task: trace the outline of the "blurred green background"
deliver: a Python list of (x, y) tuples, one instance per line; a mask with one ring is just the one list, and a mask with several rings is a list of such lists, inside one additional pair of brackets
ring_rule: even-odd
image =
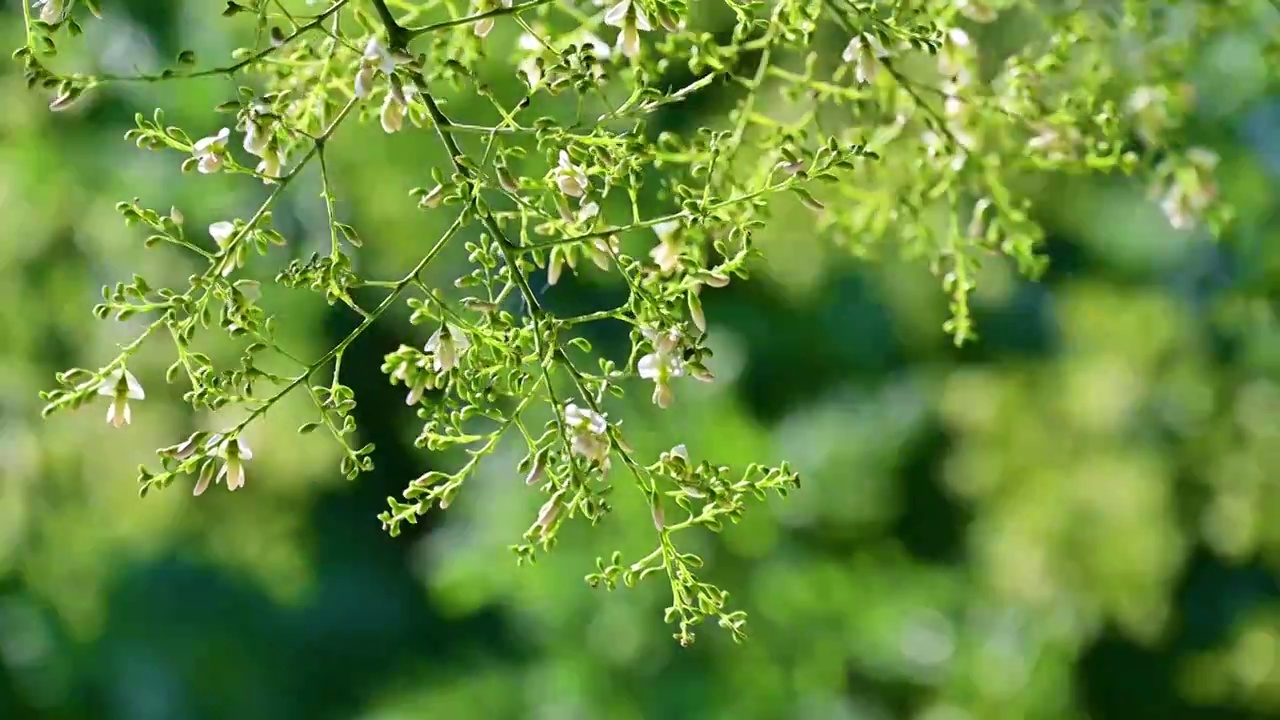
[[(426, 340), (400, 313), (368, 331), (347, 355), (342, 377), (356, 390), (361, 437), (377, 443), (376, 472), (347, 484), (328, 437), (294, 435), (311, 410), (304, 396), (282, 404), (252, 430), (247, 489), (232, 496), (220, 487), (195, 501), (182, 484), (138, 500), (133, 469), (215, 419), (191, 414), (162, 379), (172, 348), (155, 341), (130, 366), (149, 390), (127, 432), (105, 426), (99, 405), (40, 421), (38, 391), (69, 365), (99, 367), (139, 326), (91, 319), (100, 288), (140, 271), (155, 286), (180, 284), (196, 267), (169, 250), (146, 251), (112, 206), (132, 196), (159, 210), (178, 205), (192, 228), (252, 212), (265, 189), (237, 177), (180, 177), (180, 156), (142, 152), (121, 138), (135, 111), (161, 107), (194, 138), (217, 130), (210, 108), (235, 92), (228, 79), (112, 87), (55, 116), (8, 63), (0, 77), (0, 677), (0, 720), (406, 720), (410, 718), (924, 720), (1253, 718), (1280, 712), (1280, 270), (1277, 218), (1280, 124), (1276, 77), (1257, 64), (1258, 36), (1221, 34), (1206, 38), (1188, 80), (1201, 95), (1190, 138), (1222, 154), (1221, 190), (1240, 218), (1223, 241), (1171, 230), (1142, 188), (1124, 179), (1040, 177), (1034, 187), (1052, 266), (1042, 283), (1027, 283), (993, 262), (981, 279), (975, 314), (981, 341), (957, 351), (941, 331), (947, 301), (923, 265), (857, 261), (796, 228), (795, 209), (783, 204), (761, 241), (769, 261), (757, 279), (706, 296), (718, 383), (681, 385), (676, 408), (659, 418), (640, 391), (620, 410), (642, 453), (685, 442), (693, 456), (735, 465), (788, 458), (804, 474), (803, 490), (715, 536), (691, 537), (714, 579), (751, 613), (748, 644), (736, 647), (711, 627), (684, 651), (661, 622), (664, 583), (609, 594), (584, 585), (597, 555), (650, 542), (649, 515), (622, 492), (614, 519), (594, 531), (572, 525), (551, 557), (519, 570), (509, 550), (542, 501), (514, 473), (521, 449), (504, 445), (449, 510), (391, 540), (374, 517), (411, 477), (458, 461), (413, 448), (419, 424), (378, 369), (386, 352)], [(429, 132), (384, 137), (375, 124), (344, 128), (331, 151), (341, 215), (365, 237), (359, 271), (382, 278), (401, 275), (451, 218), (414, 211), (407, 193), (443, 161)], [(128, 0), (74, 44), (55, 68), (152, 69), (184, 47), (213, 63), (235, 47), (245, 24), (215, 22), (220, 2)], [(264, 304), (278, 314), (293, 354), (313, 358), (348, 333), (357, 317), (306, 292), (264, 287)], [(276, 209), (277, 226), (293, 245), (250, 265), (246, 275), (266, 281), (287, 262), (329, 242), (316, 184), (304, 177)], [(590, 272), (546, 291), (557, 311), (603, 308), (623, 291)], [(709, 92), (654, 118), (655, 128), (683, 132), (722, 120), (729, 97)], [(516, 97), (518, 82), (498, 55), (486, 62), (500, 97)], [(0, 38), (14, 48), (22, 39), (16, 0), (0, 16)], [(625, 353), (625, 338), (604, 329), (593, 338), (603, 352)], [(451, 113), (484, 116), (479, 103), (455, 95)], [(501, 21), (491, 37), (509, 43), (517, 30)]]

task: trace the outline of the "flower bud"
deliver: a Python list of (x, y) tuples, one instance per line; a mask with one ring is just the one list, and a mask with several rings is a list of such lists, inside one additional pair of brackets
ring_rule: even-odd
[(691, 320), (700, 331), (705, 333), (707, 329), (706, 319), (700, 299), (695, 287), (688, 292), (688, 302)]
[(420, 199), (418, 204), (420, 208), (433, 208), (439, 206), (443, 198), (444, 189), (444, 185), (438, 185)]
[(722, 273), (712, 272), (701, 274), (698, 279), (704, 284), (714, 288), (722, 288), (727, 286), (730, 282), (730, 278)]
[(559, 492), (540, 507), (536, 522), (544, 537), (558, 517), (561, 509), (560, 499), (561, 493)]
[(545, 472), (545, 465), (541, 453), (535, 458), (531, 468), (525, 479), (525, 484), (529, 486), (536, 486), (542, 479)]

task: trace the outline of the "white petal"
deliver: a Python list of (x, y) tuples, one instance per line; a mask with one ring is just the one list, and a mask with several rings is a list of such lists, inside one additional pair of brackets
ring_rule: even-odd
[(193, 496), (200, 496), (206, 491), (213, 477), (213, 472), (201, 472), (193, 489)]
[(364, 66), (356, 74), (354, 86), (354, 92), (357, 97), (363, 99), (371, 95), (374, 75), (374, 68), (370, 66)]
[(124, 370), (121, 368), (117, 368), (105, 376), (97, 388), (97, 394), (106, 396), (114, 397)]
[(660, 375), (660, 371), (662, 364), (661, 360), (656, 353), (651, 353), (644, 356), (638, 361), (637, 368), (639, 374), (641, 378), (649, 380), (657, 379)]
[(220, 247), (224, 247), (229, 240), (235, 233), (235, 227), (234, 223), (227, 221), (220, 221), (210, 225), (208, 229), (210, 235), (217, 243)]
[(197, 166), (198, 171), (202, 174), (212, 174), (217, 172), (224, 166), (224, 160), (220, 155), (214, 154), (206, 154), (201, 156)]
[(622, 0), (607, 11), (604, 17), (604, 24), (615, 27), (622, 27), (628, 13), (630, 6), (630, 0)]
[(467, 334), (460, 329), (452, 325), (446, 324), (449, 333), (459, 352), (463, 352), (471, 347), (471, 342)]
[(637, 6), (635, 16), (636, 26), (639, 30), (646, 31), (651, 31), (652, 29), (650, 22), (645, 12)]
[(146, 398), (144, 390), (140, 383), (133, 374), (123, 369), (123, 377), (125, 378), (127, 389), (127, 397), (131, 399), (142, 400)]

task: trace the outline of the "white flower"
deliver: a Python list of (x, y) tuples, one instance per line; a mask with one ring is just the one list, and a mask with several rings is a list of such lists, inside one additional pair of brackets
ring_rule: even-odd
[(376, 37), (371, 37), (366, 46), (362, 59), (364, 65), (375, 67), (382, 72), (389, 75), (394, 73), (396, 66), (396, 61)]
[(986, 0), (957, 0), (956, 5), (960, 12), (973, 21), (981, 23), (989, 23), (994, 21), (997, 16), (996, 10), (991, 7)]
[(536, 36), (528, 32), (523, 32), (518, 39), (518, 47), (523, 50), (530, 52), (542, 51), (543, 46)]
[[(476, 22), (473, 27), (473, 31), (476, 36), (482, 38), (487, 36), (491, 31), (495, 24), (495, 17), (486, 17)], [(494, 0), (480, 0), (479, 7), (481, 12), (489, 12), (498, 8)], [(512, 0), (500, 0), (501, 7), (512, 7)]]
[(605, 416), (589, 409), (581, 408), (570, 402), (564, 409), (564, 420), (571, 432), (570, 447), (573, 453), (600, 464), (603, 468), (607, 469), (609, 462), (610, 441), (608, 435), (608, 423)]
[(192, 150), (193, 156), (198, 159), (198, 171), (203, 174), (211, 174), (220, 170), (224, 166), (226, 149), (231, 129), (224, 127), (215, 135), (203, 138), (194, 144)]
[(589, 186), (589, 181), (582, 169), (573, 164), (567, 151), (561, 150), (559, 154), (559, 162), (555, 175), (555, 181), (560, 191), (566, 195), (573, 197), (582, 197), (585, 193)]
[[(208, 229), (209, 233), (220, 249), (225, 252), (229, 250), (232, 240), (236, 234), (236, 228), (233, 222), (221, 221), (210, 225)], [(235, 252), (236, 260), (224, 259), (221, 274), (225, 277), (242, 264), (239, 258), (240, 254)]]
[(397, 132), (402, 128), (407, 108), (406, 104), (400, 101), (394, 92), (388, 92), (383, 104), (380, 115), (380, 121), (383, 131), (389, 134)]
[(371, 37), (366, 46), (362, 55), (360, 67), (356, 74), (354, 86), (354, 92), (357, 98), (366, 98), (371, 94), (375, 72), (379, 70), (388, 75), (394, 74), (397, 62), (376, 37)]
[(600, 210), (598, 203), (592, 201), (582, 203), (579, 209), (576, 220), (580, 224), (587, 223), (599, 216)]
[(537, 88), (541, 81), (543, 73), (541, 64), (539, 58), (531, 56), (522, 60), (518, 66), (518, 71), (524, 78), (531, 91)]
[(590, 32), (584, 31), (581, 35), (581, 40), (577, 44), (581, 46), (589, 46), (594, 56), (600, 60), (608, 60), (612, 55), (612, 50), (608, 44), (600, 37)]
[(854, 65), (855, 75), (859, 84), (866, 84), (872, 82), (879, 70), (880, 59), (887, 57), (888, 53), (876, 36), (868, 34), (862, 34), (851, 39), (843, 52), (842, 57), (845, 62)]
[(220, 444), (216, 454), (224, 458), (224, 463), (217, 475), (215, 482), (220, 482), (225, 478), (228, 490), (235, 491), (244, 485), (245, 479), (243, 461), (252, 459), (253, 455), (251, 450), (245, 441), (241, 439), (228, 439)]
[(355, 96), (361, 99), (367, 98), (371, 94), (373, 81), (375, 72), (375, 68), (370, 65), (363, 65), (359, 70), (355, 77), (354, 90)]
[(51, 24), (55, 23), (62, 19), (64, 11), (64, 4), (65, 0), (35, 0), (32, 4), (33, 9), (40, 8), (39, 19), (44, 22)]
[(220, 221), (210, 225), (208, 229), (209, 234), (215, 241), (220, 249), (225, 250), (230, 240), (235, 232), (235, 227), (234, 223), (227, 221)]
[(586, 248), (586, 252), (597, 267), (604, 271), (608, 271), (611, 265), (612, 260), (620, 251), (620, 239), (615, 235), (611, 235), (606, 238), (596, 238), (592, 240), (592, 245)]
[(677, 219), (656, 224), (653, 229), (659, 238), (659, 243), (650, 252), (650, 256), (657, 265), (661, 273), (669, 273), (678, 267), (681, 249), (680, 243), (675, 239), (675, 233), (680, 227), (680, 223)]
[(259, 157), (266, 157), (272, 136), (260, 123), (256, 117), (247, 120), (243, 145), (246, 152)]
[(604, 23), (620, 29), (617, 46), (624, 56), (633, 58), (640, 53), (640, 31), (648, 31), (652, 29), (648, 18), (644, 11), (630, 0), (622, 0), (605, 12)]
[(282, 167), (285, 161), (284, 153), (279, 150), (273, 151), (269, 151), (263, 155), (262, 159), (256, 167), (256, 172), (264, 176), (263, 180), (265, 184), (274, 184), (278, 178), (282, 176)]
[(434, 356), (433, 369), (437, 372), (447, 372), (457, 366), (460, 355), (464, 353), (471, 347), (471, 343), (466, 334), (451, 324), (446, 323), (429, 338), (424, 351)]
[(642, 331), (653, 347), (654, 351), (644, 356), (638, 361), (637, 368), (640, 378), (655, 381), (655, 388), (652, 399), (655, 404), (664, 409), (669, 407), (674, 398), (668, 382), (671, 378), (682, 377), (685, 373), (683, 356), (679, 348), (682, 338), (679, 332), (672, 330), (663, 332), (647, 328)]
[(422, 398), (426, 390), (433, 388), (433, 383), (430, 376), (421, 376), (419, 380), (410, 385), (410, 390), (406, 397), (406, 405), (412, 406), (417, 404)]
[(98, 394), (112, 398), (107, 410), (106, 417), (107, 422), (117, 428), (129, 424), (131, 420), (131, 414), (128, 399), (141, 400), (145, 399), (145, 392), (136, 378), (129, 372), (121, 366), (105, 377), (97, 389)]

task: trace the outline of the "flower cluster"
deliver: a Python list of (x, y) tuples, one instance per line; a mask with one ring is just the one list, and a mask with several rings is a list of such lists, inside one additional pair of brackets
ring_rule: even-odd
[[(355, 393), (342, 380), (346, 348), (400, 303), (427, 339), (400, 328), (403, 345), (385, 357), (383, 370), (421, 422), (418, 445), (435, 454), (459, 447), (468, 459), (454, 471), (430, 470), (412, 481), (378, 518), (392, 535), (430, 510), (447, 508), (503, 437), (528, 445), (517, 472), (542, 502), (516, 553), (521, 562), (551, 548), (564, 523), (605, 516), (617, 475), (645, 502), (657, 535), (655, 552), (630, 564), (603, 561), (591, 584), (630, 584), (655, 571), (667, 575), (674, 593), (667, 615), (683, 644), (707, 618), (741, 639), (744, 615), (726, 606), (727, 592), (696, 578), (696, 557), (673, 549), (678, 534), (737, 520), (750, 499), (799, 487), (790, 467), (733, 469), (702, 460), (681, 444), (649, 464), (626, 441), (624, 397), (640, 388), (644, 405), (678, 413), (683, 381), (713, 381), (709, 295), (750, 274), (762, 235), (817, 234), (866, 258), (875, 244), (895, 243), (937, 273), (952, 305), (945, 329), (959, 344), (974, 337), (968, 302), (979, 265), (998, 255), (1032, 276), (1041, 266), (1041, 228), (1018, 181), (1038, 171), (1114, 172), (1141, 179), (1174, 227), (1221, 226), (1214, 153), (1184, 145), (1180, 128), (1195, 99), (1166, 73), (1190, 55), (1180, 46), (1147, 43), (1149, 76), (1121, 79), (1101, 71), (1117, 53), (1157, 34), (1139, 2), (1102, 10), (1071, 2), (1045, 11), (1051, 30), (1013, 51), (985, 47), (974, 24), (1004, 22), (1008, 0), (913, 4), (725, 0), (732, 13), (704, 13), (686, 0), (487, 0), (430, 6), (449, 17), (420, 25), (426, 3), (331, 0), (298, 15), (259, 1), (225, 4), (223, 16), (248, 14), (269, 31), (225, 65), (202, 67), (185, 51), (174, 69), (128, 77), (55, 73), (44, 60), (84, 31), (77, 18), (98, 3), (37, 0), (25, 12), (27, 42), (16, 54), (29, 86), (51, 92), (53, 111), (92, 101), (96, 88), (129, 80), (164, 82), (214, 75), (235, 78), (237, 90), (210, 111), (235, 117), (191, 136), (156, 112), (126, 135), (141, 149), (181, 153), (191, 183), (211, 174), (246, 175), (271, 186), (258, 209), (247, 217), (223, 217), (192, 236), (179, 209), (157, 212), (137, 200), (117, 206), (127, 224), (147, 230), (146, 244), (203, 266), (186, 286), (154, 288), (140, 275), (105, 290), (99, 318), (152, 318), (139, 335), (100, 369), (60, 373), (45, 412), (74, 408), (105, 394), (109, 423), (122, 428), (145, 393), (126, 366), (145, 342), (172, 338), (175, 358), (164, 380), (190, 385), (183, 398), (199, 409), (241, 408), (244, 420), (160, 450), (160, 469), (140, 472), (143, 491), (189, 480), (198, 496), (216, 481), (242, 488), (250, 452), (242, 433), (291, 392), (308, 395), (316, 417), (298, 432), (326, 432), (341, 449), (340, 472), (351, 479), (372, 468), (372, 444), (356, 442)], [(342, 216), (328, 155), (361, 120), (380, 124), (387, 144), (416, 139), (436, 144), (447, 166), (426, 168), (406, 205), (445, 219), (449, 229), (424, 245), (416, 265), (397, 278), (370, 277), (361, 271), (362, 234)], [(282, 345), (255, 281), (232, 276), (265, 267), (281, 286), (313, 292), (355, 318), (355, 329), (327, 352), (303, 361)], [(276, 201), (309, 181), (324, 203), (314, 210), (329, 230), (327, 247), (273, 267), (270, 246), (311, 242), (274, 223)], [(572, 284), (580, 266), (626, 295), (617, 305), (577, 316), (554, 311), (536, 288)], [(583, 326), (606, 322), (632, 330), (627, 362), (595, 355)], [(655, 130), (660, 113), (685, 114), (694, 98), (705, 107), (732, 107), (723, 120), (701, 130)], [(221, 368), (194, 344), (209, 332), (223, 332), (242, 347), (238, 363)], [(464, 116), (446, 93), (474, 98), (490, 120)], [(466, 257), (453, 282), (438, 282), (439, 257)], [(496, 63), (512, 82), (486, 83)]]

